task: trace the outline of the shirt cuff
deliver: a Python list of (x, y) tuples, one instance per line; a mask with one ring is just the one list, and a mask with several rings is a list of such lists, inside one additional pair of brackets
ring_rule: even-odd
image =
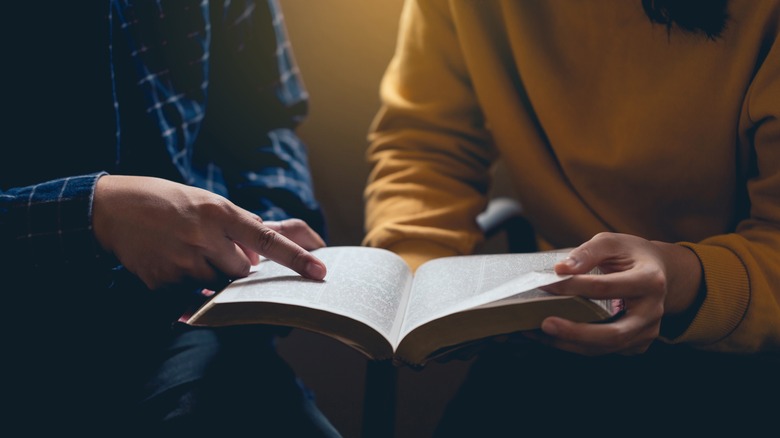
[(100, 247), (95, 238), (92, 227), (92, 207), (96, 183), (105, 173), (94, 174), (71, 177), (50, 181), (31, 187), (26, 202), (17, 208), (17, 222), (20, 226), (17, 235), (23, 254), (27, 256), (35, 268), (49, 267), (55, 264), (66, 268), (87, 268), (112, 267), (118, 264), (116, 259)]

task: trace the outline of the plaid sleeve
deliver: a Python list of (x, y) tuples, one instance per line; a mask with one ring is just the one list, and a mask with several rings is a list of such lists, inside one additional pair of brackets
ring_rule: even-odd
[(325, 226), (322, 212), (315, 198), (306, 147), (294, 131), (307, 112), (308, 95), (293, 55), (280, 5), (276, 0), (251, 1), (243, 0), (228, 3), (218, 18), (214, 20), (211, 59), (212, 65), (209, 92), (209, 108), (205, 126), (210, 138), (219, 148), (220, 153), (214, 158), (224, 177), (229, 198), (240, 206), (256, 213), (266, 220), (278, 220), (291, 217), (301, 218), (325, 238)]
[(280, 220), (293, 217), (302, 219), (325, 238), (325, 226), (322, 212), (315, 198), (305, 145), (290, 129), (278, 129), (268, 133), (266, 140), (255, 147), (253, 156), (254, 166), (236, 169), (233, 173), (228, 168), (226, 174), (227, 180), (232, 182), (231, 198), (238, 204), (255, 212), (265, 220)]
[(104, 263), (111, 263), (110, 258), (97, 244), (92, 231), (91, 214), (93, 196), (96, 183), (103, 173), (70, 177), (0, 192), (0, 232), (2, 259), (11, 265), (36, 270), (49, 267), (96, 268)]

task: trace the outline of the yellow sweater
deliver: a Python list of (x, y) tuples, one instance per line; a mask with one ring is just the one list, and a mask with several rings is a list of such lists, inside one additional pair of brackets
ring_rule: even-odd
[(728, 352), (780, 351), (780, 19), (780, 0), (731, 0), (728, 28), (717, 41), (650, 23), (637, 0), (568, 1), (474, 0), (409, 0), (404, 8), (397, 50), (380, 87), (383, 105), (372, 128), (368, 158), (373, 166), (366, 192), (366, 245), (388, 248), (402, 255), (414, 267), (435, 257), (472, 253), (482, 238), (474, 219), (485, 207), (492, 163), (500, 156), (510, 171), (517, 195), (540, 237), (555, 247), (575, 247), (603, 230), (688, 245), (702, 261), (707, 294), (691, 325), (675, 341), (704, 349)]

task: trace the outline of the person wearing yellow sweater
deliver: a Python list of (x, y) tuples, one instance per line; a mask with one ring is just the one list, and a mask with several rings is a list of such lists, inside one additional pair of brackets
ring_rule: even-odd
[[(780, 353), (780, 0), (603, 0), (599, 1), (447, 0), (407, 0), (402, 14), (398, 46), (381, 84), (382, 107), (371, 129), (368, 157), (372, 167), (366, 191), (366, 245), (387, 248), (403, 256), (412, 268), (436, 257), (474, 253), (483, 238), (474, 218), (486, 207), (493, 165), (500, 157), (511, 175), (513, 187), (542, 249), (575, 248), (555, 270), (575, 276), (548, 289), (552, 293), (624, 300), (626, 313), (608, 324), (581, 324), (549, 317), (538, 332), (527, 334), (534, 355), (524, 354), (526, 366), (542, 354), (548, 357), (538, 369), (548, 369), (556, 360), (599, 371), (611, 364), (647, 371), (684, 356), (687, 363), (740, 363)], [(598, 265), (607, 275), (586, 275)]]

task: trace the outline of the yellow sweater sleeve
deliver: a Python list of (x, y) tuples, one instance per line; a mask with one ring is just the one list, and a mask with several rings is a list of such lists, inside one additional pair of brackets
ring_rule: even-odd
[[(684, 244), (697, 254), (704, 268), (707, 297), (688, 330), (672, 342), (684, 342), (719, 351), (755, 351), (780, 350), (780, 34), (778, 32), (765, 58), (759, 60), (759, 68), (749, 88), (740, 120), (741, 143), (753, 145), (754, 156), (746, 159), (753, 175), (747, 182), (747, 190), (750, 203), (750, 215), (739, 223), (734, 233), (713, 236), (695, 244)], [(776, 17), (780, 8), (774, 8)]]
[(449, 13), (443, 2), (438, 1), (409, 2), (404, 6), (397, 52), (386, 73), (381, 86), (381, 94), (384, 105), (376, 118), (370, 134), (371, 144), (367, 155), (372, 167), (365, 193), (366, 205), (366, 245), (390, 248), (401, 254), (414, 269), (423, 262), (436, 257), (470, 253), (482, 238), (474, 217), (486, 207), (485, 195), (489, 185), (489, 168), (496, 157), (483, 123), (483, 118), (471, 87), (452, 28), (448, 27)]

